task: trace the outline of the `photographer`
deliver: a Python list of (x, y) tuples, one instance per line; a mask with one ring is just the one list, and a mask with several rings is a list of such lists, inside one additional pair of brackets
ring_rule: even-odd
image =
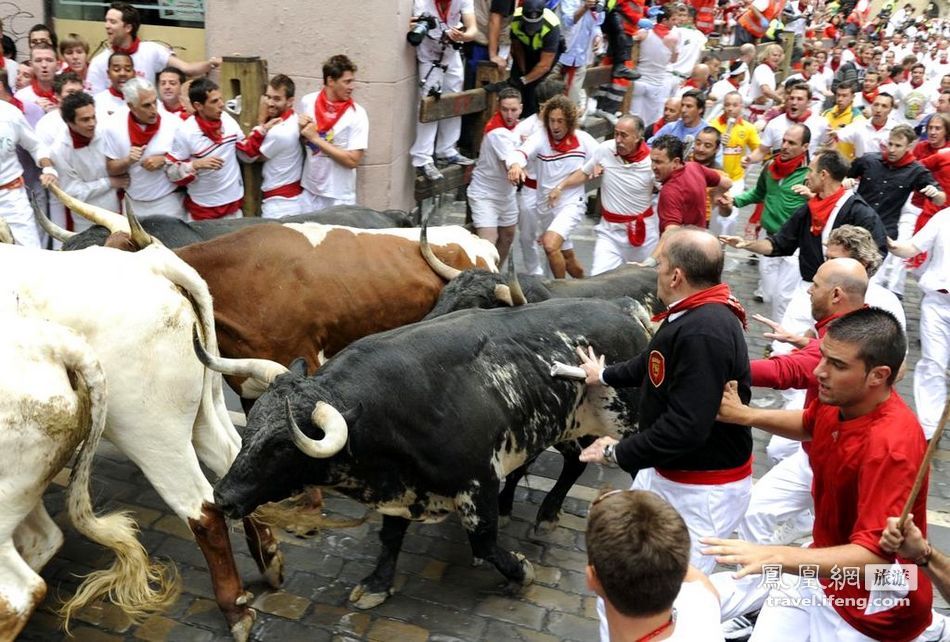
[[(415, 46), (419, 72), (420, 97), (461, 91), (463, 86), (463, 65), (459, 50), (462, 44), (473, 40), (477, 31), (473, 0), (413, 0), (413, 17), (407, 37), (409, 44)], [(461, 127), (461, 118), (457, 117), (428, 123), (417, 122), (416, 138), (410, 150), (412, 165), (430, 180), (440, 180), (443, 176), (434, 164), (433, 149), (438, 160), (447, 164), (470, 165), (474, 162), (459, 153), (456, 147)]]

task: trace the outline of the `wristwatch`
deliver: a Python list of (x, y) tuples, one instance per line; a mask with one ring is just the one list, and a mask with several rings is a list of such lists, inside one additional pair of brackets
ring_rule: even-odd
[(616, 444), (609, 444), (604, 447), (603, 452), (603, 458), (607, 463), (616, 465), (618, 463), (616, 459), (615, 450)]

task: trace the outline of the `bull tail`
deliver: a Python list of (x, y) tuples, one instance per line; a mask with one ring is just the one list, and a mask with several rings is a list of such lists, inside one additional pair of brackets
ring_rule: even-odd
[(121, 511), (99, 516), (94, 513), (89, 491), (92, 462), (105, 426), (107, 413), (107, 393), (104, 373), (95, 355), (84, 341), (65, 341), (61, 348), (63, 360), (69, 370), (78, 374), (81, 381), (78, 385), (80, 397), (88, 400), (88, 431), (72, 472), (67, 492), (68, 511), (77, 530), (89, 539), (112, 550), (116, 558), (108, 569), (95, 571), (85, 576), (76, 593), (59, 608), (67, 633), (71, 617), (81, 608), (105, 594), (134, 621), (140, 621), (149, 615), (167, 609), (177, 598), (179, 588), (175, 568), (150, 560), (146, 551), (137, 538), (138, 526), (128, 512)]

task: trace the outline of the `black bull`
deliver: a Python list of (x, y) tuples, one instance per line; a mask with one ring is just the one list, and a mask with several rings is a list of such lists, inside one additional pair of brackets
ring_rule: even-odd
[[(355, 205), (338, 205), (317, 212), (275, 219), (267, 219), (255, 217), (187, 222), (171, 216), (156, 216), (144, 217), (140, 221), (145, 231), (159, 240), (167, 247), (174, 249), (209, 240), (253, 225), (313, 222), (331, 225), (343, 225), (367, 229), (381, 229), (397, 227), (412, 227), (413, 223), (405, 212), (397, 210), (378, 211)], [(110, 233), (104, 226), (96, 225), (63, 241), (63, 251), (75, 250), (104, 245)]]
[[(649, 337), (644, 307), (629, 298), (611, 301), (569, 299), (499, 310), (468, 310), (363, 338), (336, 355), (308, 378), (300, 361), (275, 379), (250, 412), (241, 451), (226, 476), (215, 487), (215, 502), (231, 517), (247, 515), (264, 502), (280, 500), (308, 486), (329, 486), (384, 513), (380, 539), (384, 547), (374, 570), (349, 596), (362, 609), (381, 603), (391, 592), (396, 562), (409, 521), (438, 521), (457, 510), (468, 533), (474, 556), (491, 562), (513, 584), (526, 585), (533, 580), (533, 569), (524, 557), (501, 549), (497, 543), (499, 485), (502, 477), (551, 445), (585, 435), (600, 435), (635, 429), (636, 391), (596, 387), (550, 377), (551, 362), (576, 363), (575, 347), (589, 345), (615, 363), (643, 351)], [(223, 372), (245, 371), (251, 361), (209, 358), (195, 342), (204, 363)]]
[[(659, 310), (660, 304), (656, 294), (657, 279), (655, 270), (630, 265), (626, 265), (588, 279), (574, 280), (548, 279), (526, 274), (519, 274), (518, 279), (525, 298), (530, 303), (566, 298), (589, 298), (608, 299), (626, 296), (641, 302), (651, 313)], [(488, 309), (506, 306), (495, 294), (496, 286), (507, 284), (507, 277), (480, 269), (472, 269), (462, 272), (444, 287), (434, 307), (424, 319), (432, 319), (456, 310), (476, 308)], [(586, 464), (579, 459), (580, 450), (591, 442), (591, 438), (561, 442), (555, 446), (564, 458), (562, 469), (555, 484), (546, 495), (537, 512), (535, 523), (535, 532), (552, 531), (559, 521), (559, 513), (567, 494), (586, 469)], [(530, 460), (509, 474), (498, 498), (500, 515), (504, 523), (512, 513), (517, 485), (529, 471)]]

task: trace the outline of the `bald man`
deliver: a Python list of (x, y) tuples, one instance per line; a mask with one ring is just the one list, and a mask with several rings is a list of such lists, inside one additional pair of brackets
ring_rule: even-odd
[(669, 234), (658, 253), (657, 290), (661, 302), (670, 306), (646, 350), (629, 361), (604, 368), (603, 360), (591, 351), (580, 354), (589, 386), (640, 387), (640, 431), (619, 441), (605, 436), (581, 453), (581, 461), (616, 464), (635, 477), (634, 488), (656, 491), (684, 516), (692, 540), (691, 563), (708, 573), (715, 565), (699, 553), (698, 540), (708, 532), (731, 533), (744, 515), (751, 489), (751, 436), (749, 428), (715, 420), (722, 390), (715, 387), (736, 378), (742, 398), (751, 398), (748, 354), (743, 334), (744, 312), (721, 281), (723, 251), (715, 236), (698, 228), (682, 227)]
[[(850, 312), (864, 307), (869, 278), (864, 266), (857, 260), (848, 257), (830, 259), (821, 265), (816, 273), (809, 291), (812, 315), (816, 322), (818, 338), (808, 338), (790, 335), (776, 323), (758, 315), (752, 317), (770, 327), (765, 337), (790, 343), (799, 349), (791, 353), (751, 362), (752, 385), (777, 389), (802, 389), (806, 391), (804, 407), (817, 397), (817, 380), (814, 373), (820, 359), (819, 343), (831, 321)], [(748, 510), (739, 528), (740, 539), (761, 544), (785, 544), (810, 531), (813, 522), (811, 490), (812, 474), (807, 455), (799, 442), (792, 455), (783, 459), (755, 484)]]

